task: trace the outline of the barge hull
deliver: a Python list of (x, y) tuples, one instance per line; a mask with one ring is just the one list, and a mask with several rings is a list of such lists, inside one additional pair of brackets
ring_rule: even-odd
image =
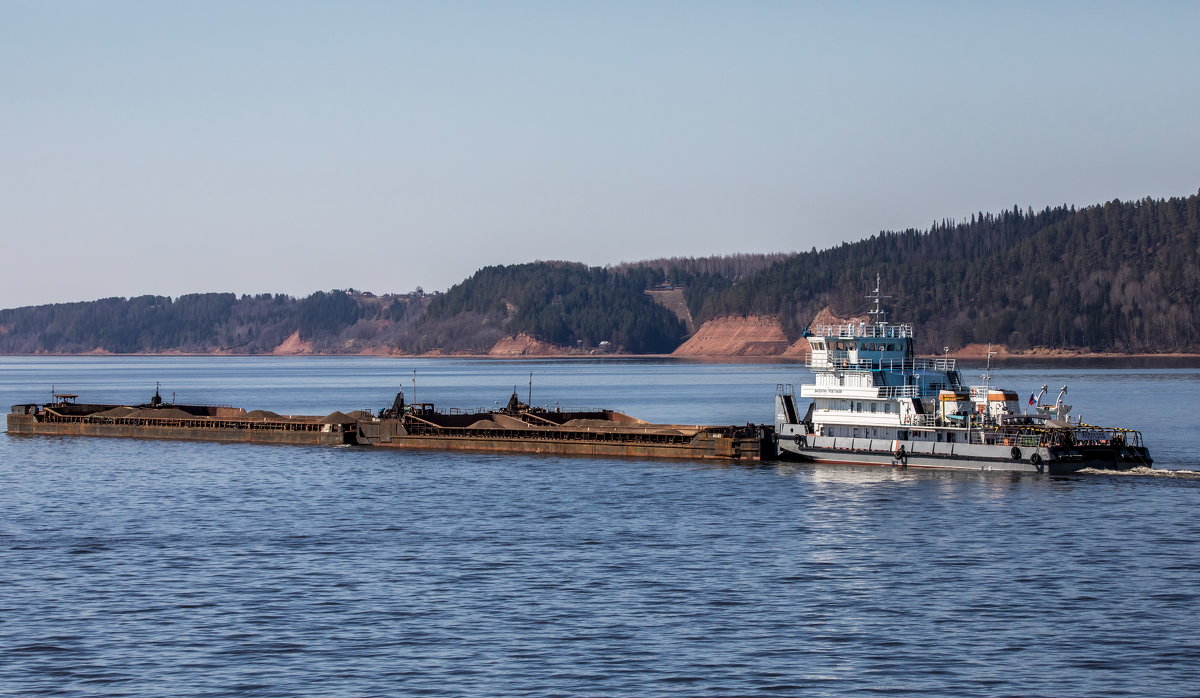
[[(588, 427), (562, 425), (542, 426), (511, 419), (509, 428), (491, 428), (440, 426), (407, 414), (403, 419), (385, 418), (360, 420), (357, 425), (360, 443), (387, 448), (547, 454), (605, 457), (637, 457), (683, 459), (757, 461), (774, 456), (770, 427), (706, 427), (672, 428), (662, 425), (631, 425)], [(506, 415), (494, 413), (491, 418), (505, 420)], [(460, 421), (470, 422), (474, 415)]]
[(420, 426), (422, 432), (412, 433), (400, 420), (367, 418), (338, 423), (323, 423), (314, 418), (274, 421), (236, 417), (181, 419), (136, 418), (131, 419), (94, 416), (111, 405), (79, 406), (84, 414), (70, 415), (48, 410), (38, 411), (31, 406), (17, 406), (7, 417), (9, 435), (106, 437), (323, 446), (358, 445), (420, 450), (547, 454), (592, 457), (622, 457), (737, 461), (759, 461), (772, 456), (770, 429), (708, 428), (696, 435), (646, 433), (634, 427), (582, 430), (553, 427), (529, 427), (525, 429), (443, 429)]
[(242, 427), (147, 426), (77, 422), (38, 422), (32, 416), (20, 415), (9, 415), (7, 422), (8, 433), (16, 435), (104, 437), (252, 443), (299, 445), (339, 445), (356, 442), (351, 432), (335, 432), (261, 429), (252, 423), (247, 423)]
[(680, 459), (754, 461), (762, 460), (761, 443), (756, 440), (740, 440), (744, 443), (734, 443), (734, 439), (714, 439), (710, 442), (692, 445), (658, 445), (617, 441), (589, 442), (528, 439), (412, 436), (404, 436), (371, 444), (379, 447), (444, 451), (450, 450), (500, 453), (524, 453), (600, 457), (626, 457)]

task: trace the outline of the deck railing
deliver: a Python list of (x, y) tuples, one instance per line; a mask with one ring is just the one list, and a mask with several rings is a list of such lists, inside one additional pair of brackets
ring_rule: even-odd
[(897, 372), (920, 370), (950, 371), (957, 370), (956, 359), (938, 358), (924, 358), (869, 360), (851, 361), (847, 359), (830, 358), (826, 355), (819, 357), (810, 355), (806, 362), (806, 367), (813, 369), (824, 369), (831, 368), (855, 371), (868, 371), (881, 370)]
[(810, 330), (812, 334), (817, 336), (849, 339), (857, 337), (882, 338), (909, 338), (913, 336), (913, 326), (909, 324), (899, 324), (895, 325), (881, 324), (858, 323), (853, 324), (819, 325)]

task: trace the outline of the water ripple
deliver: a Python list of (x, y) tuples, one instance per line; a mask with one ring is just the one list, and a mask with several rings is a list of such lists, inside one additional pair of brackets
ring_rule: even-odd
[[(84, 439), (0, 438), (0, 694), (16, 696), (276, 696), (419, 695), (423, 696), (1086, 695), (1189, 695), (1200, 682), (1200, 523), (1194, 516), (1200, 481), (1187, 475), (1041, 477), (910, 472), (781, 464), (748, 467), (705, 464)], [(325, 368), (331, 382), (348, 370)]]

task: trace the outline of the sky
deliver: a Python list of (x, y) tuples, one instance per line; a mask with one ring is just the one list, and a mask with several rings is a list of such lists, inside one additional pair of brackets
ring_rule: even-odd
[(94, 1), (0, 0), (0, 308), (111, 297), (209, 292), (308, 294), (317, 290), (354, 288), (379, 293), (444, 290), (483, 266), (555, 259), (602, 265), (660, 257), (808, 250), (984, 211), (1195, 194), (1200, 187), (1200, 40), (1200, 2), (1009, 2), (514, 2)]

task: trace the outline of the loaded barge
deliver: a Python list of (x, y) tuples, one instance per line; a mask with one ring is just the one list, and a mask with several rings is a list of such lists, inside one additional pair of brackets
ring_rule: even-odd
[(564, 411), (529, 406), (513, 394), (505, 408), (485, 411), (439, 410), (431, 403), (406, 404), (401, 391), (392, 404), (375, 415), (364, 411), (316, 416), (285, 416), (259, 410), (251, 411), (233, 407), (164, 403), (157, 391), (148, 405), (80, 404), (74, 394), (56, 394), (54, 403), (13, 405), (6, 423), (9, 434), (125, 437), (311, 445), (354, 445), (413, 449), (532, 453), (606, 457), (619, 456), (714, 460), (758, 461), (774, 455), (773, 429), (767, 425), (724, 426), (654, 424), (611, 410)]
[(308, 445), (340, 445), (357, 443), (356, 418), (339, 412), (326, 416), (284, 416), (260, 410), (249, 411), (227, 406), (193, 405), (164, 403), (157, 392), (149, 403), (135, 406), (79, 403), (75, 394), (55, 394), (53, 403), (13, 405), (7, 417), (8, 434), (143, 438)]

